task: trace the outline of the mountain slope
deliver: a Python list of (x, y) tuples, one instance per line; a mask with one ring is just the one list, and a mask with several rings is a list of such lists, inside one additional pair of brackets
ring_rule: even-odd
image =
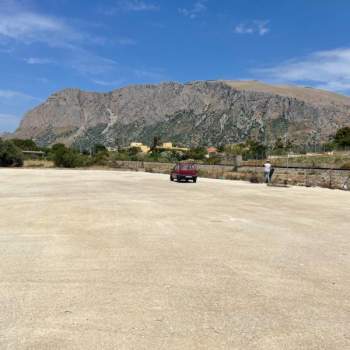
[(340, 95), (320, 90), (290, 86), (273, 86), (254, 81), (206, 81), (183, 84), (173, 83), (165, 83), (157, 85), (139, 85), (126, 87), (107, 93), (84, 92), (77, 89), (66, 89), (53, 95), (44, 103), (26, 114), (15, 134), (16, 137), (36, 139), (42, 146), (60, 142), (71, 144), (84, 145), (94, 143), (103, 143), (107, 145), (126, 144), (131, 141), (139, 141), (150, 143), (154, 136), (160, 136), (164, 140), (190, 145), (213, 144), (217, 145), (244, 141), (248, 138), (253, 138), (266, 143), (273, 143), (277, 137), (287, 137), (300, 144), (311, 144), (327, 141), (339, 126), (350, 125), (350, 97)]

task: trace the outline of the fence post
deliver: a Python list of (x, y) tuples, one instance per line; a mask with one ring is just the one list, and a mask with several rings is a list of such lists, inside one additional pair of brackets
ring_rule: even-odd
[(287, 153), (287, 175), (286, 186), (289, 182), (289, 150)]
[(305, 180), (304, 179), (305, 184), (305, 187), (308, 187), (307, 176), (307, 169), (304, 170), (304, 174)]
[(333, 166), (332, 167), (329, 172), (329, 188), (332, 189), (332, 180)]

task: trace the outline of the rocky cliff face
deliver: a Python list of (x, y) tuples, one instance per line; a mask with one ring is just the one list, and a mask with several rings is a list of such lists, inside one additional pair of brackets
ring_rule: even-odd
[(106, 145), (124, 145), (132, 141), (150, 143), (154, 136), (159, 136), (164, 140), (191, 146), (206, 144), (216, 145), (239, 142), (252, 138), (269, 144), (274, 142), (278, 137), (287, 137), (300, 144), (307, 144), (323, 142), (341, 126), (350, 125), (350, 97), (343, 96), (323, 91), (305, 88), (285, 86), (273, 86), (255, 82), (209, 81), (184, 84), (172, 83), (132, 86), (119, 89), (109, 93), (84, 92), (77, 89), (67, 89), (53, 95), (44, 103), (26, 114), (15, 134), (16, 137), (36, 139), (39, 144), (46, 145), (61, 142), (69, 144), (84, 145), (95, 143), (102, 143)]

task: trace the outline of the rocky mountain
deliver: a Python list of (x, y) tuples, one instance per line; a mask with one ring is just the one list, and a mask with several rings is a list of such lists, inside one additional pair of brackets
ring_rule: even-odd
[(154, 136), (159, 136), (162, 140), (190, 146), (201, 145), (216, 145), (240, 142), (250, 138), (269, 144), (273, 143), (278, 137), (285, 137), (299, 144), (311, 144), (324, 142), (340, 127), (350, 124), (350, 97), (315, 89), (292, 86), (274, 86), (254, 81), (204, 81), (183, 84), (175, 83), (164, 83), (157, 85), (138, 85), (126, 87), (107, 93), (84, 92), (77, 89), (67, 89), (56, 93), (49, 97), (47, 101), (26, 114), (15, 134), (18, 138), (32, 138), (42, 145), (48, 145), (59, 142), (84, 146), (95, 143), (102, 143), (106, 145), (125, 145), (134, 140), (150, 144)]

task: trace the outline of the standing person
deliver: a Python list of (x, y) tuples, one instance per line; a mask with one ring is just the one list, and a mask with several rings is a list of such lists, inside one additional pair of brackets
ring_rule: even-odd
[(269, 160), (268, 159), (264, 165), (264, 173), (265, 181), (266, 183), (270, 183), (271, 181), (270, 172), (271, 174), (271, 164)]
[(272, 165), (271, 165), (269, 177), (270, 183), (272, 182), (272, 178), (275, 171), (275, 170)]

